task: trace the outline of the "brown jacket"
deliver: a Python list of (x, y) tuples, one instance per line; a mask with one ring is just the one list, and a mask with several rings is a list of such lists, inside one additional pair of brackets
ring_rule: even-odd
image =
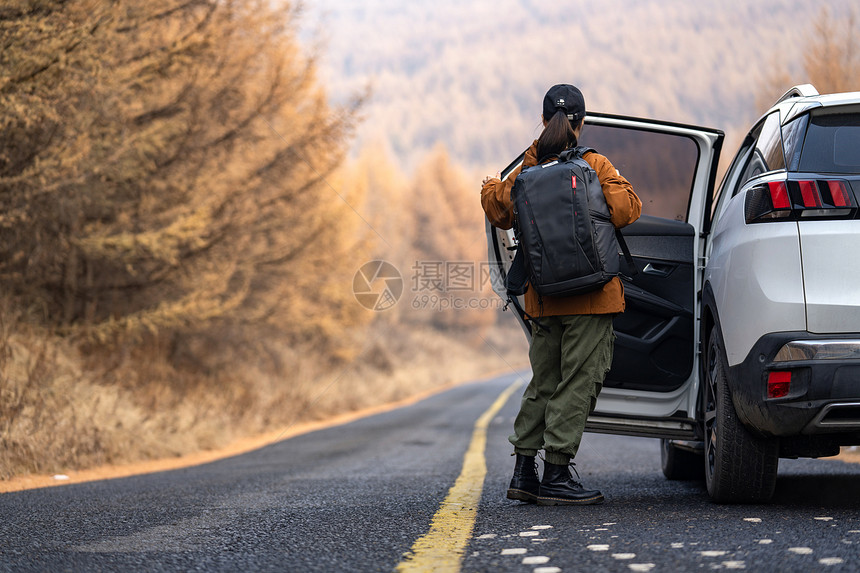
[[(620, 279), (615, 277), (600, 290), (580, 295), (565, 297), (539, 296), (530, 288), (525, 295), (525, 311), (534, 317), (562, 315), (609, 314), (623, 312), (625, 307), (623, 287)], [(585, 154), (584, 159), (597, 172), (613, 223), (617, 229), (630, 224), (639, 219), (642, 204), (631, 185), (615, 168), (606, 157), (594, 152)], [(514, 220), (510, 192), (514, 181), (522, 168), (516, 168), (503, 183), (497, 178), (490, 179), (482, 188), (481, 203), (490, 222), (500, 229), (511, 229)], [(525, 154), (523, 167), (530, 167), (537, 164), (535, 141)]]

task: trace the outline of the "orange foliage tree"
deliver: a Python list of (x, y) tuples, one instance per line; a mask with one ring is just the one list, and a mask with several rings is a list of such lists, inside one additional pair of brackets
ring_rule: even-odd
[[(414, 258), (411, 281), (417, 303), (413, 307), (416, 316), (441, 329), (471, 329), (488, 327), (496, 318), (491, 305), (499, 300), (489, 292), (486, 241), (484, 230), (484, 215), (479, 202), (479, 185), (465, 175), (452, 160), (445, 147), (438, 146), (424, 158), (416, 170), (408, 197), (412, 205), (412, 249)], [(428, 272), (438, 277), (436, 288), (432, 287), (434, 276), (426, 276)]]
[(0, 7), (0, 287), (43, 322), (64, 332), (84, 332), (101, 341), (123, 332), (203, 331), (215, 324), (269, 321), (293, 332), (333, 331), (355, 318), (350, 292), (331, 284), (348, 284), (349, 204), (330, 183), (330, 175), (341, 160), (354, 125), (357, 100), (344, 108), (331, 108), (316, 78), (313, 58), (303, 54), (296, 38), (296, 10), (262, 1), (198, 0), (13, 0)]
[(461, 170), (441, 144), (425, 156), (412, 174), (405, 174), (385, 146), (378, 143), (366, 146), (345, 172), (345, 186), (363, 199), (361, 210), (373, 232), (368, 232), (367, 258), (386, 260), (398, 268), (404, 281), (404, 293), (396, 306), (373, 317), (379, 322), (398, 322), (419, 327), (427, 326), (446, 333), (458, 328), (468, 335), (494, 324), (497, 298), (489, 288), (484, 218), (479, 201), (479, 186)]

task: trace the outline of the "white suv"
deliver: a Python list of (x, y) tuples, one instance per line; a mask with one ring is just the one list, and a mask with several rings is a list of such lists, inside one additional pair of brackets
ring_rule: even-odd
[[(779, 457), (817, 457), (837, 454), (840, 446), (860, 444), (860, 256), (860, 93), (821, 96), (809, 85), (791, 89), (754, 125), (731, 163), (718, 192), (714, 194), (716, 170), (724, 134), (718, 130), (602, 114), (589, 114), (580, 142), (601, 152), (632, 182), (643, 203), (643, 217), (622, 231), (640, 272), (624, 285), (628, 310), (614, 320), (617, 337), (613, 365), (588, 426), (589, 431), (662, 438), (662, 470), (669, 479), (705, 478), (710, 496), (718, 502), (765, 501), (773, 494)], [(505, 299), (504, 277), (513, 253), (514, 235), (486, 224), (494, 290)], [(523, 160), (520, 156), (502, 175)]]

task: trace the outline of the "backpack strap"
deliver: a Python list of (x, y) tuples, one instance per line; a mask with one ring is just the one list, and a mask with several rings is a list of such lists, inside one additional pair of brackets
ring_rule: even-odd
[(628, 246), (620, 229), (616, 228), (615, 233), (617, 240), (625, 259), (631, 273), (629, 277), (621, 277), (630, 280), (638, 274), (638, 270), (636, 267)]
[(522, 247), (518, 245), (515, 256), (506, 276), (505, 283), (508, 296), (507, 303), (513, 305), (524, 321), (531, 322), (548, 332), (551, 330), (536, 318), (528, 314), (521, 306), (518, 299), (518, 295), (524, 295), (529, 286), (528, 279), (528, 273), (525, 266), (524, 254)]
[(520, 304), (517, 296), (509, 294), (507, 302), (515, 307), (516, 310), (522, 318), (524, 322), (530, 322), (532, 323), (542, 330), (546, 331), (547, 333), (551, 332), (551, 328), (543, 323), (537, 318), (530, 315), (526, 312)]

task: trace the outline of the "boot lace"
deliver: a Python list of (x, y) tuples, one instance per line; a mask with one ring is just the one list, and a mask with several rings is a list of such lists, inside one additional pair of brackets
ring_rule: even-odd
[[(577, 486), (582, 487), (581, 479), (576, 468), (576, 464), (571, 460), (568, 465), (568, 474), (570, 478)], [(571, 468), (576, 476), (576, 480), (573, 479), (572, 475), (570, 475)]]
[[(571, 459), (568, 464), (568, 474), (569, 478), (573, 483), (579, 487), (583, 487), (580, 476), (577, 471), (575, 462)], [(539, 457), (545, 464), (546, 462), (544, 456), (538, 453), (537, 457)], [(573, 479), (573, 477), (570, 472), (571, 468), (577, 479)], [(535, 467), (537, 470), (537, 464), (535, 461)]]

